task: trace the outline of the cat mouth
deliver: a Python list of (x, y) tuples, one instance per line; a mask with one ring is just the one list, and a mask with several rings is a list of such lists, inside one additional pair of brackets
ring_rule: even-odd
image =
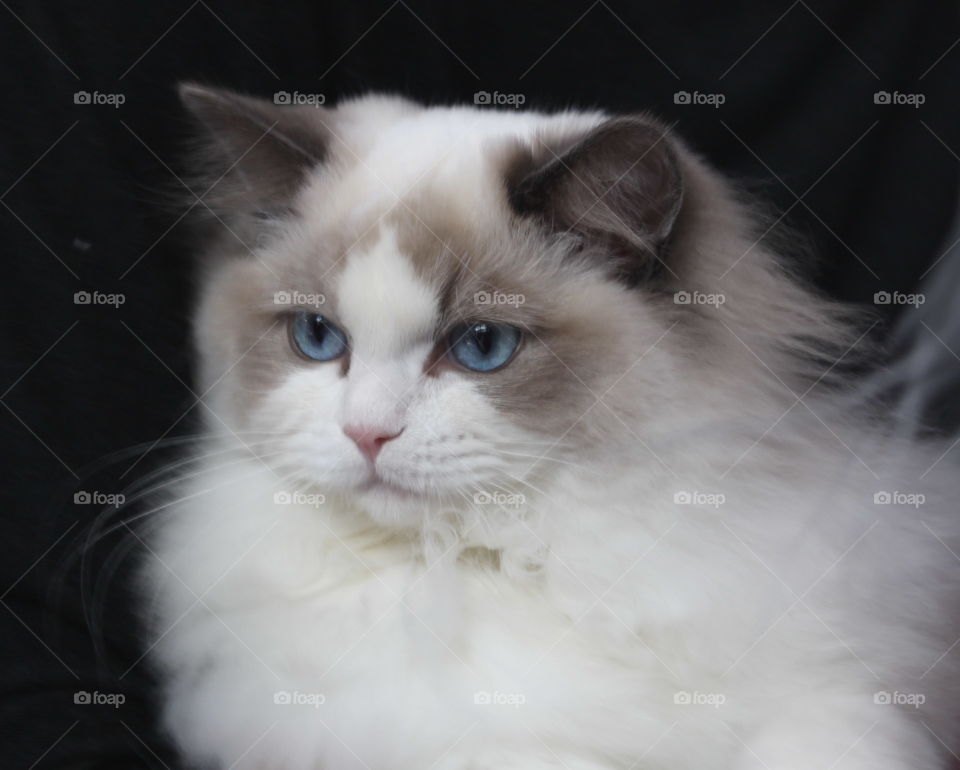
[(387, 480), (376, 474), (374, 474), (371, 478), (362, 484), (357, 490), (362, 493), (371, 493), (383, 494), (407, 498), (413, 498), (419, 496), (415, 492), (397, 483)]

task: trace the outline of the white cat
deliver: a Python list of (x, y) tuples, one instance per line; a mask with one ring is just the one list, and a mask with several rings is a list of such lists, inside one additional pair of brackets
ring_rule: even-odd
[(169, 729), (189, 762), (202, 766), (294, 770), (632, 769), (911, 770), (945, 768), (958, 743), (960, 531), (956, 467), (946, 445), (905, 444), (845, 396), (838, 370), (866, 344), (849, 313), (804, 288), (761, 238), (765, 226), (728, 183), (651, 118), (421, 107), (406, 100), (371, 96), (330, 108), (284, 107), (190, 84), (181, 95), (205, 128), (197, 164), (210, 226), (195, 330), (210, 440), (154, 516), (143, 586)]

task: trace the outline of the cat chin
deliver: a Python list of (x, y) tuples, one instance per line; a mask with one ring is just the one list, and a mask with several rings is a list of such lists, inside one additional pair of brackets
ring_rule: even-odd
[(419, 529), (435, 506), (431, 500), (424, 496), (396, 485), (383, 482), (376, 482), (362, 486), (348, 496), (349, 501), (378, 525), (392, 529)]

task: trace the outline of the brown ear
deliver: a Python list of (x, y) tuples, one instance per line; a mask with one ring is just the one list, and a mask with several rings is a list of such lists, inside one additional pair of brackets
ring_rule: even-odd
[(510, 206), (520, 215), (537, 217), (550, 229), (578, 234), (585, 248), (601, 251), (611, 259), (611, 267), (617, 276), (633, 286), (655, 275), (663, 266), (671, 234), (682, 205), (683, 189), (679, 160), (664, 128), (642, 117), (622, 117), (605, 121), (566, 149), (551, 151), (549, 147), (534, 148), (526, 166), (522, 164), (507, 177)]
[(288, 205), (309, 170), (325, 160), (330, 135), (325, 126), (330, 114), (322, 108), (280, 105), (261, 99), (244, 96), (228, 90), (212, 88), (185, 82), (178, 89), (183, 103), (203, 128), (194, 163), (194, 190), (217, 215), (231, 218), (241, 215), (263, 216)]

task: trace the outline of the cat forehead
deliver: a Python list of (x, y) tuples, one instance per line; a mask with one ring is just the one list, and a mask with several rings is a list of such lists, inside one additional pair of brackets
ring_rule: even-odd
[(440, 318), (440, 298), (437, 287), (418, 273), (412, 260), (401, 250), (394, 227), (385, 227), (378, 238), (349, 256), (336, 279), (335, 304), (337, 316), (349, 329), (355, 347), (363, 350), (369, 355), (386, 355), (431, 340)]
[(561, 296), (562, 271), (538, 269), (537, 262), (551, 261), (533, 244), (518, 243), (508, 231), (499, 235), (450, 220), (445, 223), (453, 229), (447, 230), (436, 220), (431, 227), (418, 217), (404, 216), (382, 225), (349, 249), (330, 271), (327, 283), (333, 290), (333, 306), (339, 319), (348, 327), (358, 346), (381, 353), (407, 349), (426, 340), (458, 321), (489, 320), (520, 324), (535, 324), (544, 319), (546, 299)]
[(340, 129), (330, 147), (335, 160), (328, 169), (318, 169), (301, 195), (301, 206), (330, 222), (361, 228), (365, 222), (390, 210), (409, 211), (409, 200), (429, 197), (449, 210), (457, 210), (461, 218), (482, 219), (497, 215), (495, 200), (502, 188), (505, 157), (519, 146), (532, 146), (546, 139), (577, 135), (597, 125), (604, 117), (599, 113), (570, 113), (550, 114), (456, 108), (413, 109), (398, 113), (393, 105), (384, 106), (377, 100), (364, 99), (338, 108)]

